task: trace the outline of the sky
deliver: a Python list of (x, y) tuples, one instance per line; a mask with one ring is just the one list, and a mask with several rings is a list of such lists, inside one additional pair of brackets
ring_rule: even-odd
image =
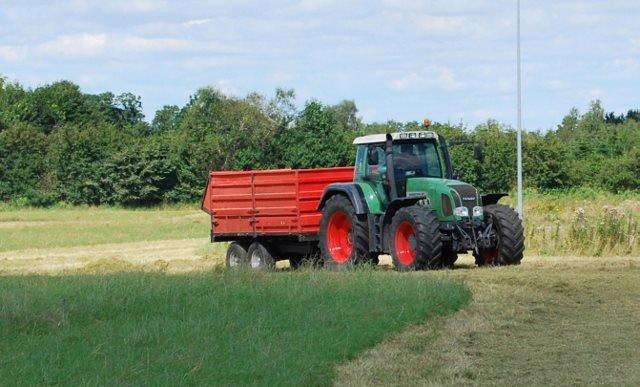
[[(271, 97), (277, 87), (295, 89), (299, 106), (312, 97), (330, 105), (345, 99), (354, 99), (364, 122), (395, 120), (406, 121), (427, 117), (439, 122), (463, 123), (470, 128), (491, 118), (515, 127), (516, 121), (516, 0), (495, 0), (399, 1), (395, 0), (203, 1), (130, 0), (94, 1), (25, 1), (0, 0), (0, 75), (33, 88), (62, 79), (73, 81), (88, 93), (128, 91), (141, 96), (147, 121), (165, 104), (184, 105), (198, 88), (211, 85), (230, 95), (242, 97), (253, 90)], [(606, 110), (621, 113), (640, 106), (640, 0), (546, 1), (521, 0), (522, 27), (523, 125), (527, 130), (545, 130), (555, 127), (573, 106), (584, 112), (592, 100), (599, 99)]]

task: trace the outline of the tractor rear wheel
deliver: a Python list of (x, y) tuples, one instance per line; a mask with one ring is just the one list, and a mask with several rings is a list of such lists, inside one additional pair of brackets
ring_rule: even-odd
[(228, 247), (226, 255), (226, 267), (231, 268), (242, 266), (248, 266), (248, 257), (247, 250), (248, 242), (242, 242), (236, 241), (231, 243)]
[(275, 268), (275, 260), (272, 255), (269, 249), (262, 243), (258, 241), (254, 241), (249, 247), (247, 253), (249, 266), (253, 269), (260, 270), (270, 270)]
[(520, 264), (523, 257), (524, 247), (524, 232), (521, 220), (516, 212), (511, 208), (507, 206), (498, 204), (484, 206), (485, 217), (490, 217), (497, 239), (497, 245), (493, 248), (486, 248), (480, 249), (480, 254), (474, 253), (476, 259), (476, 263), (480, 266), (490, 265), (491, 266), (514, 265)]
[(339, 270), (352, 267), (357, 263), (368, 260), (369, 256), (369, 242), (368, 225), (365, 217), (357, 214), (349, 199), (341, 195), (335, 195), (328, 199), (323, 209), (319, 235), (319, 245), (322, 259), (327, 267), (333, 270)]
[(397, 210), (392, 220), (390, 238), (390, 248), (393, 261), (398, 271), (407, 271), (425, 269), (434, 269), (441, 268), (443, 264), (442, 253), (443, 246), (436, 213), (416, 205)]

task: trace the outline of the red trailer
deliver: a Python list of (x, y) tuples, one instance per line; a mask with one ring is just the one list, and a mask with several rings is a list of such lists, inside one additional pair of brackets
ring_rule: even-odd
[(337, 167), (333, 168), (211, 172), (209, 180), (202, 202), (202, 209), (211, 215), (211, 241), (232, 241), (227, 253), (227, 266), (250, 265), (255, 268), (273, 266), (276, 260), (288, 258), (295, 267), (306, 256), (316, 254), (319, 228), (322, 214), (318, 210), (319, 201), (326, 186), (332, 183), (353, 182), (354, 167)]

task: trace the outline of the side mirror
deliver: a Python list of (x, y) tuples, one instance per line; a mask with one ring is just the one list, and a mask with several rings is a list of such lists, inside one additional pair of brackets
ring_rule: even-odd
[(478, 162), (483, 163), (484, 159), (483, 150), (483, 148), (481, 144), (476, 144), (474, 147), (474, 157)]
[(452, 177), (453, 177), (453, 180), (464, 180), (464, 176), (465, 176), (464, 172), (460, 171), (455, 171)]

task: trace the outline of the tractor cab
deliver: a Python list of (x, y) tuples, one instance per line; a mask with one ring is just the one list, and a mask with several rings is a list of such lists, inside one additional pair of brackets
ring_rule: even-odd
[(389, 155), (387, 151), (387, 135), (383, 134), (366, 136), (357, 138), (354, 142), (357, 146), (355, 181), (364, 181), (372, 183), (387, 203), (392, 196), (399, 197), (408, 196), (407, 184), (409, 180), (417, 178), (426, 178), (441, 179), (450, 178), (447, 172), (451, 170), (448, 153), (445, 148), (439, 145), (439, 138), (436, 133), (428, 131), (393, 133), (388, 135), (391, 141)]

